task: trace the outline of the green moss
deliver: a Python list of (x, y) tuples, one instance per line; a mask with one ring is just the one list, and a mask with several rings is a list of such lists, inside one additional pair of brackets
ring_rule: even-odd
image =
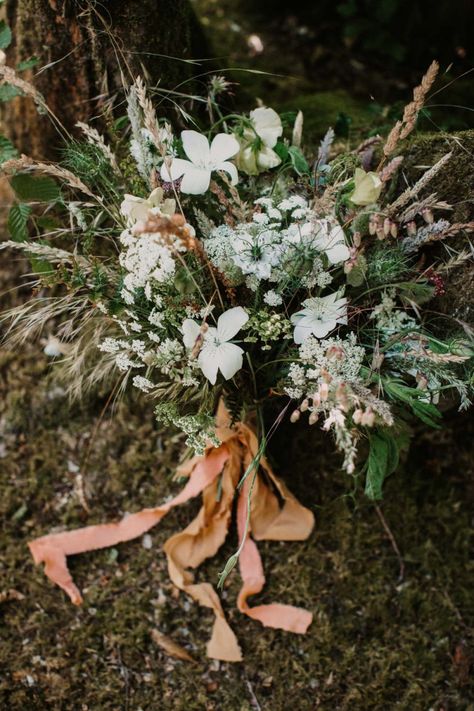
[(350, 118), (349, 129), (351, 135), (357, 135), (362, 128), (366, 129), (373, 121), (373, 115), (367, 103), (358, 100), (342, 89), (326, 91), (296, 96), (289, 101), (278, 104), (275, 108), (280, 111), (302, 111), (304, 115), (304, 140), (306, 144), (312, 145), (318, 142), (324, 135), (330, 126), (335, 127), (338, 120), (343, 116)]

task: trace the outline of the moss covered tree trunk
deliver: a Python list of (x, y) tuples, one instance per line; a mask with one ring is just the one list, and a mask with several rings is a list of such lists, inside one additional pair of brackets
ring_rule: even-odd
[[(13, 31), (13, 42), (8, 51), (8, 62), (11, 66), (35, 56), (40, 61), (26, 76), (44, 96), (47, 104), (69, 131), (79, 119), (83, 121), (104, 115), (108, 109), (108, 101), (121, 86), (140, 74), (152, 85), (159, 82), (167, 88), (171, 88), (200, 71), (185, 60), (206, 55), (205, 41), (188, 0), (104, 0), (100, 3), (95, 0), (6, 0), (7, 21)], [(48, 117), (38, 115), (31, 99), (19, 98), (7, 105), (4, 117), (8, 133), (20, 150), (39, 158), (50, 157), (58, 143), (58, 136)]]
[[(474, 221), (474, 163), (473, 159), (474, 145), (474, 130), (469, 130), (450, 135), (442, 133), (420, 134), (413, 139), (407, 150), (404, 165), (404, 173), (410, 185), (417, 181), (428, 165), (432, 165), (448, 152), (452, 152), (452, 157), (444, 169), (425, 189), (423, 196), (435, 192), (440, 200), (444, 200), (451, 204), (453, 209), (447, 216), (452, 223), (466, 223)], [(448, 274), (446, 282), (446, 294), (437, 300), (433, 308), (438, 311), (455, 317), (468, 326), (474, 327), (474, 271), (471, 260), (466, 260)], [(445, 246), (453, 249), (452, 254), (471, 251), (472, 235), (462, 230), (456, 237), (448, 238)], [(438, 245), (431, 249), (436, 249), (441, 253), (445, 247)]]

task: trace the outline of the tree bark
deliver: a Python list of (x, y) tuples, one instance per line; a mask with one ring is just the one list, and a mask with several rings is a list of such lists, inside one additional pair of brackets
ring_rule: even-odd
[[(40, 63), (24, 75), (44, 96), (47, 104), (68, 130), (72, 130), (77, 121), (87, 121), (96, 116), (103, 116), (110, 107), (109, 98), (114, 96), (121, 86), (141, 74), (149, 85), (159, 84), (169, 89), (199, 73), (200, 69), (184, 60), (206, 56), (206, 42), (188, 0), (89, 0), (6, 0), (7, 20), (13, 32), (13, 42), (7, 53), (8, 63), (13, 66), (36, 55)], [(17, 98), (4, 108), (6, 131), (20, 151), (33, 155), (37, 159), (53, 157), (58, 144), (58, 136), (48, 117), (39, 115), (31, 99)]]

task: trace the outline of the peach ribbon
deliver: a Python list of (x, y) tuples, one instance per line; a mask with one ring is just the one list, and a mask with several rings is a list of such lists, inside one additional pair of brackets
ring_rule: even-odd
[(202, 493), (203, 504), (196, 518), (182, 531), (169, 538), (164, 545), (170, 577), (173, 583), (200, 604), (213, 610), (215, 616), (211, 638), (206, 646), (209, 657), (232, 662), (242, 661), (242, 654), (235, 635), (227, 622), (217, 593), (209, 583), (193, 583), (193, 574), (186, 568), (197, 568), (205, 559), (214, 555), (225, 540), (230, 522), (235, 494), (243, 472), (250, 471), (238, 495), (237, 524), (241, 548), (239, 563), (243, 583), (237, 602), (239, 611), (267, 626), (304, 634), (312, 620), (312, 614), (301, 608), (275, 603), (250, 607), (246, 599), (262, 591), (265, 583), (263, 567), (257, 547), (250, 534), (257, 540), (304, 540), (309, 536), (314, 524), (313, 514), (299, 503), (272, 471), (264, 457), (260, 457), (256, 476), (251, 469), (258, 451), (258, 440), (252, 429), (242, 422), (230, 427), (228, 411), (220, 404), (217, 415), (216, 432), (222, 444), (216, 448), (209, 448), (202, 457), (196, 457), (180, 468), (180, 474), (188, 476), (188, 481), (180, 493), (169, 502), (128, 515), (116, 523), (94, 525), (72, 531), (48, 535), (29, 542), (29, 547), (36, 564), (45, 563), (44, 573), (68, 594), (74, 604), (81, 604), (82, 597), (68, 570), (67, 556), (115, 545), (142, 535), (160, 521), (170, 509)]

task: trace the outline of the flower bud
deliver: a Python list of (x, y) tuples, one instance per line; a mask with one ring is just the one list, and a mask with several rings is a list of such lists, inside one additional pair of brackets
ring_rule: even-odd
[(426, 208), (422, 210), (422, 216), (426, 223), (431, 224), (434, 222), (434, 218), (432, 210), (430, 208)]
[(356, 409), (353, 413), (352, 418), (355, 424), (360, 424), (362, 419), (363, 411), (360, 409)]
[(361, 424), (366, 426), (371, 427), (374, 425), (375, 419), (375, 415), (373, 411), (368, 408), (363, 414), (361, 420)]
[(393, 238), (397, 238), (398, 234), (398, 225), (394, 222), (391, 223), (390, 233)]
[(320, 397), (322, 402), (326, 401), (328, 399), (329, 389), (328, 384), (325, 382), (320, 385), (319, 389)]
[(390, 234), (391, 226), (391, 221), (389, 218), (385, 218), (384, 220), (383, 227), (384, 236), (388, 236)]
[(315, 425), (319, 418), (319, 414), (313, 411), (309, 416), (309, 418), (308, 420), (310, 425)]
[(417, 227), (415, 222), (413, 221), (409, 221), (406, 226), (408, 235), (411, 236), (415, 236), (417, 232)]
[(300, 418), (301, 413), (300, 412), (298, 409), (295, 409), (292, 413), (290, 417), (290, 422), (292, 423), (296, 423)]
[(373, 236), (375, 235), (377, 231), (378, 223), (377, 216), (372, 214), (369, 219), (369, 227), (368, 225), (370, 235)]
[(307, 411), (309, 407), (309, 402), (307, 398), (305, 399), (304, 399), (300, 405), (300, 411), (303, 412)]

